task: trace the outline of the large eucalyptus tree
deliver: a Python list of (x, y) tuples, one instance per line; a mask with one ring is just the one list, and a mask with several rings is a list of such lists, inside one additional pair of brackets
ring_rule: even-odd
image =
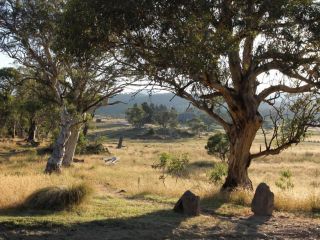
[[(133, 1), (71, 0), (76, 5), (82, 6), (90, 25), (83, 24), (82, 32), (90, 32), (93, 37), (87, 39), (91, 46), (102, 45), (110, 41), (111, 31), (119, 44), (118, 52), (121, 56), (116, 59), (141, 73), (141, 77), (188, 100), (196, 107), (204, 111), (223, 127), (230, 140), (229, 169), (223, 188), (229, 190), (239, 187), (252, 188), (252, 184), (248, 176), (248, 169), (252, 160), (258, 157), (275, 154), (302, 140), (308, 128), (319, 124), (319, 103), (318, 96), (319, 90), (320, 38), (320, 7), (316, 0), (225, 0), (155, 1), (151, 0)], [(254, 154), (250, 151), (258, 130), (262, 128), (265, 119), (259, 111), (259, 107), (265, 103), (270, 104), (274, 110), (270, 113), (269, 120), (274, 123), (274, 131), (269, 136), (266, 132), (266, 148)]]
[(21, 65), (25, 66), (32, 73), (32, 77), (49, 89), (48, 94), (53, 102), (60, 106), (61, 112), (61, 131), (54, 145), (53, 152), (48, 160), (45, 173), (59, 172), (62, 164), (69, 165), (72, 161), (81, 125), (86, 121), (86, 114), (94, 111), (97, 106), (108, 104), (108, 99), (123, 90), (125, 82), (121, 76), (118, 65), (107, 52), (87, 51), (83, 55), (81, 51), (73, 52), (66, 52), (62, 44), (68, 45), (67, 39), (58, 36), (66, 29), (77, 28), (76, 22), (67, 22), (63, 15), (65, 4), (69, 1), (59, 0), (6, 0), (0, 2), (0, 49), (14, 59)]

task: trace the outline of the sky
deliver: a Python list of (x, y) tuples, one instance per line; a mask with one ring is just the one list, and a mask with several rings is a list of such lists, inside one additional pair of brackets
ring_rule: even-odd
[(0, 52), (0, 68), (7, 67), (13, 67), (14, 65), (13, 60), (14, 62), (14, 60), (3, 53)]

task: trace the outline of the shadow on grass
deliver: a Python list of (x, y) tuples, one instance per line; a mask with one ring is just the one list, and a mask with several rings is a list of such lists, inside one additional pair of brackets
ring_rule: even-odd
[(243, 218), (237, 221), (237, 224), (235, 228), (235, 232), (237, 235), (241, 235), (243, 239), (265, 239), (266, 235), (260, 232), (259, 229), (262, 225), (267, 224), (268, 222), (271, 218), (271, 216), (257, 216), (253, 215), (247, 218)]
[[(105, 239), (172, 239), (176, 237), (174, 230), (179, 227), (180, 223), (185, 220), (185, 216), (177, 214), (170, 210), (163, 210), (129, 218), (103, 219), (77, 223), (73, 223), (69, 225), (55, 224), (48, 226), (48, 222), (39, 222), (27, 225), (11, 222), (0, 223), (0, 239), (23, 239), (27, 240), (36, 239)], [(188, 237), (190, 238), (196, 237), (192, 235)]]
[(217, 210), (221, 207), (224, 205), (222, 204), (228, 203), (228, 193), (217, 192), (213, 194), (202, 199), (201, 198), (201, 203), (202, 213), (205, 214), (217, 216), (230, 216), (229, 214), (225, 214), (220, 212), (218, 214)]
[(188, 164), (189, 167), (198, 169), (201, 168), (208, 168), (210, 169), (214, 167), (215, 163), (216, 162), (204, 160), (200, 160), (202, 161), (193, 162)]
[[(203, 229), (199, 228), (201, 221), (195, 220), (194, 223), (181, 226), (181, 223), (186, 220), (186, 216), (175, 213), (170, 209), (152, 212), (132, 217), (124, 217), (118, 216), (114, 218), (109, 218), (93, 220), (89, 220), (85, 218), (76, 218), (72, 217), (70, 221), (60, 223), (56, 220), (50, 220), (50, 216), (41, 218), (42, 215), (50, 214), (50, 212), (23, 211), (7, 212), (8, 216), (19, 217), (25, 218), (16, 218), (0, 223), (0, 239), (24, 239), (28, 240), (53, 239), (75, 239), (79, 240), (96, 239), (178, 239), (267, 239), (266, 235), (260, 227), (268, 223), (271, 217), (262, 217), (252, 216), (244, 218), (225, 214), (216, 211), (225, 203), (225, 196), (217, 193), (201, 201), (202, 210), (201, 215), (211, 215), (220, 220), (209, 227)], [(40, 218), (29, 219), (28, 216), (39, 216)], [(144, 197), (144, 194), (135, 197)], [(0, 215), (4, 215), (1, 211)]]
[(36, 216), (47, 216), (55, 213), (58, 211), (46, 210), (36, 210), (28, 209), (25, 207), (21, 205), (22, 206), (12, 207), (11, 207), (0, 209), (0, 216), (17, 217), (27, 217)]
[(135, 128), (123, 126), (123, 127), (116, 128), (112, 128), (112, 126), (110, 128), (108, 127), (104, 129), (101, 128), (101, 131), (97, 131), (88, 135), (88, 139), (92, 139), (98, 136), (106, 136), (107, 138), (114, 139), (118, 139), (122, 137), (129, 139), (150, 140), (173, 140), (190, 138), (194, 137), (194, 134), (189, 133), (186, 131), (179, 129), (170, 130), (168, 129), (156, 129), (154, 134), (150, 134), (150, 128)]
[(93, 139), (97, 137), (105, 137), (105, 136), (110, 139), (118, 139), (119, 137), (123, 137), (129, 139), (134, 139), (141, 138), (147, 133), (147, 129), (141, 128), (143, 129), (138, 129), (126, 127), (122, 127), (120, 128), (115, 128), (117, 129), (111, 128), (103, 129), (103, 130), (91, 133), (88, 134), (88, 138), (91, 139)]

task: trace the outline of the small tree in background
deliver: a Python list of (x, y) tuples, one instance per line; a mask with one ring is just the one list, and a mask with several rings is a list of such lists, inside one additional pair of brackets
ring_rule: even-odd
[(155, 107), (155, 106), (152, 102), (150, 105), (146, 102), (145, 102), (141, 104), (141, 108), (142, 108), (145, 114), (144, 118), (144, 122), (147, 124), (149, 124), (154, 123)]
[(144, 111), (141, 106), (139, 106), (136, 104), (134, 104), (134, 106), (126, 111), (126, 117), (127, 121), (131, 124), (136, 128), (141, 128), (144, 126), (145, 122), (145, 115), (146, 115)]
[(23, 138), (27, 135), (27, 141), (31, 143), (36, 143), (36, 137), (46, 136), (54, 131), (58, 125), (58, 120), (56, 116), (56, 105), (51, 101), (46, 93), (46, 87), (37, 83), (32, 77), (25, 79), (22, 76), (26, 70), (21, 68), (20, 69), (8, 68), (1, 68), (0, 72), (0, 132), (4, 135), (10, 135), (13, 137), (17, 134), (18, 137)]
[(229, 140), (226, 134), (222, 133), (217, 133), (209, 138), (206, 146), (204, 147), (206, 148), (209, 155), (213, 155), (219, 158), (224, 162), (227, 157), (228, 151), (229, 153), (230, 144)]
[(275, 183), (275, 185), (279, 188), (284, 191), (285, 190), (289, 190), (293, 188), (294, 186), (292, 179), (292, 172), (289, 170), (285, 170), (280, 172), (280, 177)]
[(8, 133), (14, 138), (15, 137), (17, 121), (17, 116), (16, 112), (17, 108), (16, 100), (13, 95), (15, 88), (16, 83), (17, 85), (18, 75), (19, 75), (17, 70), (12, 68), (2, 68), (0, 71), (0, 126), (1, 132)]
[(207, 128), (207, 127), (203, 121), (199, 118), (196, 118), (189, 120), (187, 123), (191, 130), (200, 137), (201, 132), (206, 130)]
[(160, 125), (161, 128), (166, 129), (170, 126), (172, 128), (176, 127), (178, 123), (178, 115), (177, 111), (173, 108), (172, 107), (169, 111), (166, 106), (162, 105), (158, 106), (156, 106), (156, 111), (154, 117), (156, 123)]

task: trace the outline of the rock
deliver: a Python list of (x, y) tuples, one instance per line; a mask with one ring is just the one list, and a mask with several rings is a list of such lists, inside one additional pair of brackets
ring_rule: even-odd
[(104, 160), (106, 164), (116, 164), (120, 159), (120, 158), (113, 156), (115, 157), (107, 158), (103, 158), (103, 160)]
[(182, 213), (191, 216), (198, 216), (200, 213), (200, 198), (201, 197), (197, 196), (190, 191), (186, 191), (178, 201), (175, 205), (173, 210), (178, 213)]
[(251, 209), (254, 214), (258, 216), (271, 216), (274, 209), (274, 195), (272, 191), (271, 193), (270, 187), (265, 183), (260, 183), (257, 188), (255, 192), (254, 197), (251, 204)]

